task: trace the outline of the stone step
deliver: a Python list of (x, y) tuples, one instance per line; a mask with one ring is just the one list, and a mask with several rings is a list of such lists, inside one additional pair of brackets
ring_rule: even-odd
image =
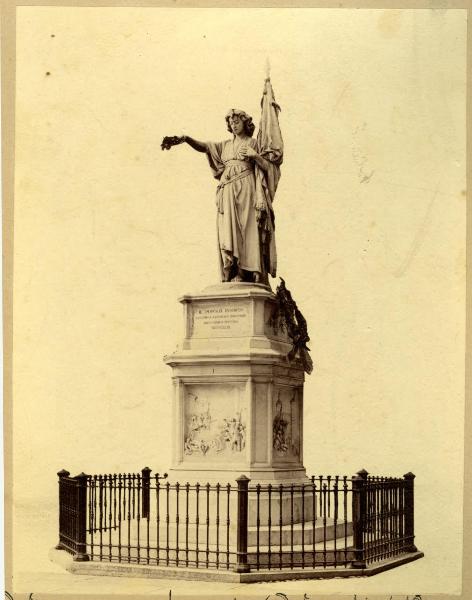
[[(310, 543), (289, 545), (282, 545), (282, 547), (275, 543), (270, 546), (272, 554), (278, 554), (282, 549), (282, 553), (289, 554), (293, 551), (298, 553), (305, 552), (312, 552), (314, 547), (315, 552), (318, 553), (325, 551), (342, 551), (351, 549), (353, 544), (353, 538), (351, 534), (347, 538), (337, 539), (333, 539), (315, 543), (314, 546)], [(259, 545), (259, 553), (269, 553), (269, 546)], [(252, 554), (257, 553), (257, 546), (248, 546), (248, 553)]]
[[(334, 519), (326, 519), (326, 524), (315, 522), (315, 527), (312, 521), (303, 523), (295, 523), (293, 525), (283, 525), (281, 526), (272, 524), (270, 530), (266, 524), (259, 527), (259, 545), (269, 545), (269, 532), (271, 544), (276, 543), (280, 544), (280, 538), (283, 546), (293, 543), (294, 545), (301, 544), (303, 539), (305, 544), (310, 544), (318, 542), (333, 540), (336, 536), (339, 540), (344, 540), (345, 536), (352, 536), (352, 523), (337, 522), (335, 527)], [(256, 527), (252, 526), (248, 528), (248, 545), (253, 545), (257, 544), (258, 532)]]
[[(259, 541), (259, 547), (274, 545), (285, 547), (307, 545), (332, 541), (336, 537), (340, 545), (344, 543), (345, 538), (352, 535), (352, 523), (339, 522), (335, 524), (333, 519), (326, 519), (326, 523), (322, 521), (288, 524), (272, 524), (269, 530), (269, 525), (261, 524), (258, 531), (257, 525), (248, 527), (248, 546), (255, 547)], [(197, 540), (197, 526), (190, 522), (187, 535), (185, 523), (180, 523), (178, 530), (175, 523), (169, 522), (169, 529), (167, 533), (167, 523), (161, 523), (159, 529), (159, 536), (155, 526), (149, 528), (149, 539), (146, 525), (140, 527), (139, 536), (139, 546), (147, 545), (156, 546), (159, 537), (159, 546), (167, 545), (167, 539), (170, 546), (175, 546), (178, 533), (179, 546), (185, 545), (186, 539), (189, 544), (195, 544)], [(198, 538), (199, 546), (206, 545), (207, 539), (210, 546), (216, 544), (217, 538), (220, 546), (227, 543), (229, 537), (229, 547), (236, 547), (236, 529), (235, 524), (231, 525), (228, 532), (224, 523), (217, 527), (211, 524), (207, 527), (206, 523), (200, 523), (198, 529)], [(108, 544), (111, 537), (113, 546), (118, 544), (119, 532), (115, 530), (102, 532), (103, 543)], [(132, 528), (129, 535), (131, 546), (138, 546), (138, 532), (136, 528)], [(128, 530), (125, 526), (121, 532), (121, 543), (128, 542)], [(100, 532), (94, 532), (94, 539), (95, 544), (100, 540)]]
[[(248, 564), (259, 569), (290, 567), (315, 567), (350, 563), (354, 558), (352, 546), (352, 536), (346, 539), (346, 545), (335, 544), (333, 540), (313, 545), (278, 546), (274, 545), (266, 546), (248, 548), (247, 559)], [(123, 546), (119, 554), (117, 548), (113, 548), (112, 555), (112, 561), (120, 558), (122, 562), (138, 562), (142, 564), (175, 565), (204, 566), (224, 568), (232, 568), (236, 561), (236, 554), (234, 549), (227, 552), (225, 547), (212, 544), (206, 545), (199, 544), (198, 551), (195, 544), (188, 543), (187, 547), (179, 547), (178, 551), (170, 546), (160, 545), (159, 556), (155, 547), (148, 551), (141, 547), (139, 551), (136, 547)], [(104, 549), (101, 558), (95, 547), (93, 560), (110, 561), (108, 549)]]
[(272, 544), (269, 552), (269, 546), (260, 546), (258, 553), (256, 548), (252, 547), (248, 548), (248, 563), (253, 567), (257, 564), (260, 569), (269, 568), (277, 568), (290, 566), (305, 567), (314, 566), (316, 567), (337, 564), (344, 564), (350, 562), (354, 559), (354, 553), (352, 547), (353, 541), (351, 535), (345, 540), (332, 540), (315, 544), (315, 546), (307, 545), (282, 546), (282, 548)]
[[(159, 517), (163, 523), (168, 513), (172, 522), (178, 513), (181, 524), (188, 515), (190, 523), (195, 523), (198, 514), (201, 523), (205, 521), (208, 513), (210, 520), (214, 523), (218, 513), (221, 524), (229, 517), (232, 523), (236, 520), (237, 510), (237, 490), (233, 487), (228, 495), (226, 489), (222, 485), (218, 496), (213, 486), (208, 494), (203, 484), (198, 495), (198, 503), (195, 489), (191, 488), (188, 499), (186, 495), (185, 486), (180, 486), (178, 497), (175, 488), (171, 488), (168, 495), (165, 486), (160, 487), (159, 498)], [(308, 487), (306, 493), (300, 493), (300, 486), (294, 486), (294, 492), (287, 485), (281, 496), (276, 485), (269, 499), (266, 488), (258, 495), (252, 487), (248, 494), (248, 525), (256, 525), (257, 517), (261, 523), (267, 523), (270, 517), (272, 522), (278, 522), (281, 518), (283, 525), (292, 522), (311, 521), (315, 515), (317, 520), (321, 520), (323, 515), (320, 516), (319, 497), (313, 498)], [(152, 493), (150, 504), (150, 520), (151, 528), (155, 523), (158, 515), (156, 499)], [(142, 526), (147, 520), (141, 516)], [(106, 524), (108, 515), (106, 513), (104, 521)], [(127, 519), (122, 519), (125, 524)]]

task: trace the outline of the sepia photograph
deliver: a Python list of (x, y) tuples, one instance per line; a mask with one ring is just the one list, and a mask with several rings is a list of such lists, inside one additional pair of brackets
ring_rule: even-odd
[(308, 600), (313, 597), (421, 598), (462, 594), (465, 394), (467, 9), (461, 8), (264, 7), (258, 6), (15, 6), (5, 46), (14, 52), (14, 70), (8, 73), (13, 123), (2, 135), (14, 135), (11, 193), (4, 201), (6, 380), (6, 517), (8, 566), (5, 585), (8, 598), (126, 597)]

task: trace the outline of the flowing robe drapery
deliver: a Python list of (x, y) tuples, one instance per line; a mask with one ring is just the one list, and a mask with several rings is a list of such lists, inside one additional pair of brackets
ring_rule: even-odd
[[(207, 155), (212, 172), (215, 178), (219, 180), (216, 197), (217, 215), (217, 233), (220, 261), (220, 268), (223, 276), (223, 269), (229, 269), (233, 262), (233, 258), (237, 260), (239, 268), (252, 272), (261, 272), (262, 268), (256, 206), (257, 196), (254, 162), (234, 152), (233, 140), (227, 140), (219, 143), (207, 142)], [(248, 137), (247, 144), (257, 150), (257, 141)]]
[(217, 143), (207, 142), (207, 155), (212, 173), (220, 182), (217, 189), (217, 232), (222, 279), (224, 269), (230, 269), (235, 258), (239, 268), (247, 271), (261, 273), (263, 282), (267, 283), (267, 273), (275, 278), (277, 265), (275, 238), (275, 220), (272, 206), (280, 177), (280, 168), (283, 158), (283, 143), (277, 116), (281, 108), (276, 104), (270, 80), (266, 78), (261, 104), (261, 118), (257, 140), (248, 137), (246, 143), (255, 149), (264, 162), (263, 168), (253, 160), (236, 154), (234, 139)]

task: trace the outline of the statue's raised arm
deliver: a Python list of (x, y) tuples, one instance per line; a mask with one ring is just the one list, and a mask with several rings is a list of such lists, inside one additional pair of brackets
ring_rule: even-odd
[(207, 152), (207, 144), (194, 139), (189, 136), (184, 135), (182, 136), (168, 136), (164, 137), (161, 146), (161, 150), (170, 150), (171, 146), (179, 145), (185, 142), (198, 152)]
[(266, 78), (262, 103), (262, 115), (257, 139), (253, 138), (255, 127), (251, 117), (242, 110), (230, 109), (225, 118), (231, 138), (220, 142), (201, 142), (185, 135), (164, 137), (160, 148), (168, 150), (173, 146), (186, 143), (199, 152), (206, 153), (213, 176), (219, 181), (216, 195), (217, 217), (217, 231), (221, 277), (223, 282), (253, 282), (268, 285), (268, 275), (276, 277), (276, 258), (274, 212), (272, 206), (280, 175), (280, 167), (283, 156), (283, 143), (278, 121), (279, 106), (275, 102), (270, 80)]

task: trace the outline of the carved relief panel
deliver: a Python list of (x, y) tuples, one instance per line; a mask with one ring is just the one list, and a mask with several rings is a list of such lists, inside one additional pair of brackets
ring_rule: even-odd
[(200, 384), (186, 385), (184, 392), (184, 429), (183, 448), (184, 460), (204, 460), (219, 461), (229, 459), (244, 458), (246, 449), (247, 421), (247, 409), (245, 397), (245, 388), (243, 384), (218, 384), (213, 385), (207, 384)]
[(300, 416), (300, 398), (299, 389), (286, 387), (278, 389), (274, 395), (272, 409), (273, 413), (272, 434), (273, 458), (282, 462), (299, 462), (301, 453)]

